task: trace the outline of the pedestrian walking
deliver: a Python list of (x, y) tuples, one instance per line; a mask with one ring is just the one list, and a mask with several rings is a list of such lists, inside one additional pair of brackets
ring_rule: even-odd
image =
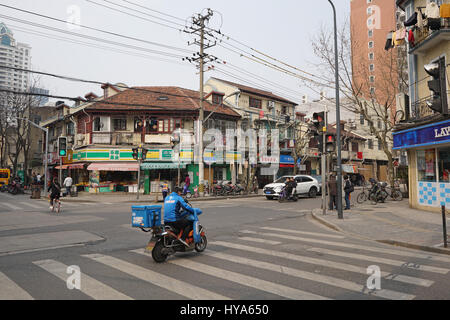
[(329, 206), (329, 210), (337, 209), (337, 183), (335, 175), (331, 174), (328, 183), (329, 197), (330, 195)]
[(350, 200), (351, 192), (355, 191), (354, 190), (354, 187), (347, 174), (344, 177), (344, 188), (345, 196), (346, 208), (345, 206), (344, 210), (349, 210), (350, 208)]

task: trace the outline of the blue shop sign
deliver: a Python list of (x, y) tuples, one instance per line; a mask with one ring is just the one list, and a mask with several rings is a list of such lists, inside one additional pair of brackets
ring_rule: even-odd
[(393, 149), (404, 149), (425, 146), (447, 143), (450, 143), (450, 120), (440, 122), (427, 125), (411, 129), (401, 131), (393, 133), (393, 137), (394, 143)]
[[(294, 162), (294, 158), (292, 156), (288, 155), (280, 155), (280, 164), (292, 164), (293, 166)], [(299, 163), (301, 162), (301, 158), (298, 158), (297, 163)]]

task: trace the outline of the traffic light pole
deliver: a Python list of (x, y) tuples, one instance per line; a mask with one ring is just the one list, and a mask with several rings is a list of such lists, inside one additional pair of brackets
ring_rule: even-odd
[(339, 219), (343, 219), (342, 196), (342, 181), (341, 148), (341, 140), (340, 117), (339, 84), (339, 64), (338, 45), (337, 24), (336, 9), (333, 2), (330, 0), (328, 0), (333, 9), (334, 23), (334, 32), (335, 74), (335, 84), (336, 106), (336, 130), (337, 160), (337, 211)]
[(327, 121), (327, 115), (328, 111), (326, 107), (324, 114), (325, 124), (325, 125), (323, 129), (323, 134), (322, 138), (323, 140), (323, 144), (321, 160), (322, 170), (321, 169), (322, 181), (322, 191), (321, 189), (322, 197), (322, 205), (323, 215), (326, 215), (326, 209), (327, 205), (326, 196), (327, 185), (326, 174), (327, 169), (326, 160), (326, 143)]

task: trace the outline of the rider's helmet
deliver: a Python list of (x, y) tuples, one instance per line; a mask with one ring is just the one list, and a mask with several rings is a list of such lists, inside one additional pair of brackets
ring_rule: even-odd
[(178, 194), (178, 193), (182, 193), (183, 191), (183, 189), (181, 187), (177, 186), (175, 186), (173, 190), (174, 192)]

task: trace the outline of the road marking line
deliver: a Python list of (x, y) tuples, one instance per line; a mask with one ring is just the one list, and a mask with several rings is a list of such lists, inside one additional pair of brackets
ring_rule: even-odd
[[(173, 278), (169, 277), (157, 272), (127, 262), (113, 257), (99, 254), (82, 255), (83, 256), (128, 274), (136, 278), (143, 280), (152, 284), (173, 292), (190, 299), (199, 300), (229, 300), (230, 298), (224, 296)], [(148, 255), (143, 252), (143, 248), (139, 250), (133, 250), (132, 252)]]
[(0, 300), (33, 300), (35, 299), (13, 281), (0, 271)]
[(20, 207), (18, 207), (14, 205), (4, 202), (3, 201), (3, 205), (7, 205), (5, 206), (9, 207), (14, 210), (24, 210)]
[(334, 235), (319, 233), (310, 232), (295, 230), (278, 228), (268, 227), (261, 227), (260, 229), (275, 231), (285, 232), (298, 234), (302, 234), (316, 236), (333, 238), (338, 239), (343, 239), (346, 237), (344, 236), (338, 235)]
[(372, 247), (345, 243), (334, 242), (323, 240), (309, 238), (305, 238), (279, 234), (258, 232), (247, 230), (242, 230), (241, 233), (264, 235), (272, 237), (276, 237), (291, 240), (296, 240), (306, 242), (310, 242), (324, 244), (334, 246), (347, 248), (356, 249), (381, 253), (386, 253), (396, 255), (430, 260), (431, 261), (435, 261), (450, 262), (450, 259), (444, 256), (433, 253), (434, 254), (425, 254), (413, 252), (405, 250), (400, 251), (400, 250), (387, 249), (387, 248)]
[(417, 263), (410, 263), (402, 261), (372, 256), (351, 253), (333, 250), (330, 250), (322, 248), (311, 248), (306, 250), (310, 251), (315, 252), (323, 254), (329, 254), (337, 256), (351, 258), (359, 260), (365, 260), (370, 261), (374, 263), (379, 263), (397, 266), (400, 267), (404, 267), (415, 270), (425, 271), (443, 274), (447, 274), (449, 270), (447, 269), (429, 266), (416, 264)]
[(234, 272), (210, 266), (203, 263), (198, 263), (188, 259), (174, 259), (169, 263), (200, 272), (215, 277), (240, 284), (241, 285), (253, 288), (291, 299), (298, 300), (327, 300), (331, 299), (322, 296), (307, 292), (264, 280), (248, 276)]
[[(367, 271), (365, 267), (361, 267), (353, 265), (322, 259), (313, 258), (306, 256), (291, 254), (289, 253), (242, 245), (223, 241), (214, 241), (209, 244), (215, 245), (261, 254), (272, 256), (295, 261), (317, 265), (330, 268), (362, 274), (366, 275)], [(381, 276), (389, 280), (391, 280), (427, 287), (431, 286), (434, 282), (429, 280), (413, 277), (403, 275), (399, 275), (381, 271)]]
[[(81, 272), (80, 277), (80, 291), (91, 297), (96, 300), (134, 300), (126, 295), (86, 275), (85, 273)], [(66, 282), (70, 275), (67, 271), (68, 266), (60, 262), (51, 259), (36, 261), (32, 263), (54, 275), (65, 282)]]
[(40, 209), (44, 207), (41, 206), (37, 206), (37, 205), (26, 202), (20, 202), (20, 203), (33, 208)]
[(256, 242), (261, 243), (273, 245), (277, 245), (282, 243), (281, 242), (268, 240), (259, 238), (243, 237), (239, 237), (239, 240), (248, 241)]
[(251, 259), (217, 252), (204, 252), (205, 255), (220, 259), (250, 266), (284, 274), (294, 277), (304, 279), (329, 285), (343, 289), (373, 296), (394, 300), (411, 300), (416, 296), (408, 294), (384, 289), (372, 291), (367, 289), (365, 285), (361, 285), (353, 282), (336, 278), (330, 276), (307, 272), (302, 270)]

